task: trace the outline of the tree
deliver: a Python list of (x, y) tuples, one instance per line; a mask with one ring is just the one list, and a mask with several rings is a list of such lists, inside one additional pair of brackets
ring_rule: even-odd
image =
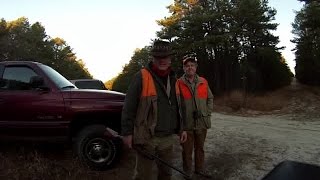
[(66, 41), (60, 38), (55, 38), (50, 40), (52, 51), (52, 57), (50, 62), (48, 62), (50, 65), (52, 67), (62, 74), (68, 79), (73, 79), (92, 78), (82, 59), (78, 60), (76, 56), (73, 52), (71, 47), (66, 43)]
[[(271, 31), (276, 30), (277, 24), (271, 23), (275, 16), (276, 11), (268, 6), (268, 0), (201, 0), (197, 3), (185, 0), (175, 0), (173, 4), (168, 7), (171, 16), (158, 21), (163, 28), (156, 34), (161, 38), (167, 39), (173, 43), (177, 52), (177, 58), (180, 59), (186, 54), (193, 53), (197, 56), (199, 67), (198, 73), (207, 78), (211, 87), (216, 94), (227, 92), (234, 89), (241, 88), (244, 82), (243, 79), (247, 79), (247, 88), (252, 91), (261, 91), (274, 89), (289, 84), (291, 79), (291, 73), (287, 65), (281, 62), (281, 54), (276, 46), (279, 42), (278, 37), (271, 34)], [(271, 73), (277, 77), (281, 75), (284, 78), (269, 78)], [(279, 73), (280, 68), (283, 72)], [(269, 68), (266, 71), (267, 64)]]
[(125, 65), (122, 71), (115, 79), (112, 86), (112, 90), (123, 92), (126, 92), (130, 83), (131, 80), (135, 75), (141, 68), (146, 66), (150, 60), (149, 52), (150, 48), (150, 46), (147, 46), (141, 49), (136, 49), (133, 56), (132, 57), (128, 64)]
[(292, 24), (293, 28), (292, 32), (296, 37), (292, 40), (296, 45), (295, 51), (296, 59), (296, 65), (295, 69), (296, 73), (296, 77), (300, 82), (311, 85), (320, 85), (320, 18), (319, 20), (320, 14), (320, 2), (316, 1), (307, 1), (302, 9), (296, 13), (296, 17), (294, 23)]
[(310, 3), (314, 1), (315, 2), (319, 1), (317, 0), (297, 0), (301, 2), (305, 2), (306, 4)]
[(62, 74), (67, 78), (71, 79), (86, 78), (92, 78), (85, 65), (82, 60), (78, 60), (74, 52), (73, 54), (72, 49), (62, 38), (52, 38), (45, 33), (45, 28), (38, 22), (30, 24), (27, 18), (21, 17), (16, 20), (8, 22), (1, 18), (0, 27), (0, 61), (21, 60), (33, 60), (50, 66), (55, 69)]
[(105, 87), (109, 90), (112, 90), (113, 88), (113, 84), (115, 80), (117, 77), (113, 77), (113, 78), (105, 82), (104, 83)]

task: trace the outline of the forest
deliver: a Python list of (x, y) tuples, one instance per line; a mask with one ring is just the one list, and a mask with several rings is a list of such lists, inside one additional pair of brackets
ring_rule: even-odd
[[(181, 59), (186, 55), (192, 55), (198, 59), (198, 74), (206, 78), (216, 95), (238, 90), (246, 92), (255, 93), (272, 91), (290, 84), (294, 75), (298, 81), (305, 84), (319, 86), (320, 82), (320, 18), (320, 5), (319, 1), (299, 0), (304, 2), (303, 8), (296, 12), (296, 16), (292, 26), (292, 33), (296, 36), (292, 40), (296, 46), (294, 50), (296, 65), (294, 74), (290, 70), (286, 61), (280, 51), (285, 47), (278, 47), (279, 38), (271, 33), (277, 29), (278, 24), (273, 23), (277, 11), (268, 5), (268, 0), (174, 0), (172, 4), (167, 7), (171, 15), (155, 21), (161, 26), (161, 30), (156, 32), (157, 38), (170, 41), (176, 54), (172, 58), (172, 64), (179, 78), (183, 73)], [(84, 60), (77, 58), (76, 54), (64, 39), (59, 37), (53, 38), (46, 34), (45, 27), (39, 22), (30, 25), (28, 18), (22, 17), (12, 21), (0, 20), (0, 61), (17, 60), (30, 60), (37, 61), (50, 66), (69, 79), (92, 78), (91, 74), (85, 66)], [(109, 88), (116, 91), (126, 92), (131, 79), (137, 72), (149, 62), (151, 58), (149, 52), (152, 42), (143, 48), (135, 50), (133, 56), (118, 75), (106, 83)]]

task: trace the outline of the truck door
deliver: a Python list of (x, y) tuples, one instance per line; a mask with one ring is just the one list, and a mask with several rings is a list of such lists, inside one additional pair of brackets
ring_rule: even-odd
[(61, 125), (61, 121), (65, 108), (62, 96), (59, 92), (53, 92), (48, 88), (46, 91), (32, 88), (30, 81), (34, 76), (38, 76), (34, 69), (26, 65), (22, 66), (12, 65), (2, 67), (0, 90), (0, 135), (5, 136), (12, 136), (24, 138), (46, 138), (46, 136), (60, 136), (65, 133), (57, 131)]

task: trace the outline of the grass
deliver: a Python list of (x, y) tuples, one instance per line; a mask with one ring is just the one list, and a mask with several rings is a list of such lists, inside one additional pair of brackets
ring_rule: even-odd
[(21, 180), (27, 179), (38, 180), (75, 180), (84, 179), (88, 180), (109, 179), (109, 178), (116, 179), (128, 179), (126, 174), (116, 172), (122, 168), (105, 171), (92, 171), (80, 163), (78, 159), (74, 157), (70, 149), (60, 144), (11, 144), (2, 145), (0, 153), (0, 179)]
[[(117, 168), (106, 171), (92, 171), (82, 165), (77, 158), (73, 157), (69, 150), (60, 145), (48, 145), (9, 144), (1, 147), (3, 147), (0, 152), (0, 179), (17, 180), (58, 180), (101, 180), (106, 179), (123, 180), (127, 180), (131, 179), (133, 172), (135, 156), (133, 151), (125, 153)], [(214, 170), (213, 174), (216, 179), (221, 180), (233, 174), (251, 155), (243, 152), (232, 152), (231, 150), (237, 147), (224, 147), (222, 150), (212, 154), (207, 163), (210, 169)], [(175, 148), (180, 150), (175, 152), (176, 167), (182, 168), (181, 163), (181, 151), (180, 146), (178, 143)], [(205, 178), (198, 177), (199, 180)], [(179, 173), (175, 172), (176, 176)]]
[(261, 111), (267, 112), (268, 111), (272, 111), (279, 110), (286, 106), (290, 101), (290, 97), (285, 90), (281, 90), (274, 92), (256, 95), (257, 94), (246, 94), (241, 91), (236, 90), (229, 93), (216, 98), (214, 101), (215, 108), (219, 111), (219, 110), (226, 111), (239, 111), (244, 109), (248, 110)]

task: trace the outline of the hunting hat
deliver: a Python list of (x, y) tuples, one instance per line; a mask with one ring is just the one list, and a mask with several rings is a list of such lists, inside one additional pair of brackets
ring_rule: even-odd
[(156, 42), (155, 40), (151, 49), (151, 55), (154, 57), (166, 57), (174, 54), (171, 47), (169, 42), (160, 40), (156, 40)]
[(183, 61), (183, 65), (185, 65), (189, 62), (197, 63), (197, 61), (196, 57), (189, 56), (185, 56), (182, 61)]

